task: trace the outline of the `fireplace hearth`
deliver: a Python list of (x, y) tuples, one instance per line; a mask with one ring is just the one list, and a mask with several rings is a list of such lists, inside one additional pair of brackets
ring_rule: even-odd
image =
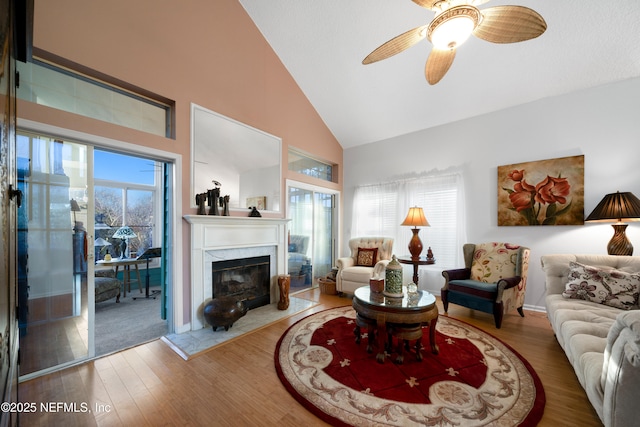
[(244, 301), (246, 307), (250, 310), (270, 303), (270, 256), (262, 256), (250, 257), (212, 262), (212, 298), (231, 297), (238, 301)]

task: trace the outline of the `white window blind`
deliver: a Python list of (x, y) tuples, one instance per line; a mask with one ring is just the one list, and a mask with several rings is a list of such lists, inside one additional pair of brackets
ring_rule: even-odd
[(399, 256), (408, 255), (408, 244), (412, 234), (409, 227), (400, 226), (411, 206), (421, 206), (431, 227), (422, 227), (419, 235), (424, 247), (422, 255), (426, 255), (427, 249), (431, 246), (438, 268), (455, 268), (463, 266), (462, 246), (466, 241), (466, 233), (464, 213), (464, 187), (462, 174), (459, 172), (425, 175), (409, 179), (357, 187), (354, 194), (353, 209), (352, 237), (369, 236), (385, 236), (394, 238), (394, 253)]

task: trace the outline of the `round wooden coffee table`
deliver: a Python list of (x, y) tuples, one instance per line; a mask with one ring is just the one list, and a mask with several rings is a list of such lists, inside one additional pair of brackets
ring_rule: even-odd
[[(421, 360), (420, 348), (421, 344), (422, 326), (429, 325), (429, 339), (432, 353), (437, 355), (439, 350), (435, 340), (435, 331), (438, 315), (438, 311), (435, 296), (428, 292), (421, 290), (414, 294), (408, 294), (406, 288), (403, 286), (403, 298), (386, 297), (383, 293), (372, 293), (369, 286), (364, 286), (355, 290), (352, 304), (357, 314), (356, 325), (356, 340), (359, 341), (360, 327), (367, 325), (370, 333), (375, 331), (374, 345), (379, 349), (376, 358), (378, 362), (384, 363), (385, 355), (385, 345), (389, 334), (401, 340), (410, 339), (417, 339), (416, 350), (418, 360)], [(396, 363), (402, 363), (403, 357), (401, 351)], [(399, 345), (399, 350), (403, 346)]]

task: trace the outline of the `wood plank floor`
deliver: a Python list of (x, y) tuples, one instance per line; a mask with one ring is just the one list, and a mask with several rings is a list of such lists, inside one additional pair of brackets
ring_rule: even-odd
[[(300, 405), (285, 389), (276, 375), (273, 358), (277, 340), (292, 323), (312, 313), (336, 306), (351, 305), (348, 298), (324, 295), (315, 289), (296, 296), (318, 301), (320, 305), (222, 345), (187, 361), (181, 358), (163, 342), (159, 340), (19, 384), (20, 402), (34, 402), (39, 406), (37, 412), (21, 414), (20, 421), (23, 426), (205, 426), (306, 426), (327, 425)], [(524, 319), (516, 313), (506, 315), (501, 330), (494, 329), (492, 316), (451, 305), (449, 315), (479, 327), (507, 343), (528, 360), (540, 377), (546, 393), (546, 407), (540, 426), (602, 426), (555, 338), (544, 313), (527, 312)], [(40, 410), (40, 403), (76, 404), (78, 412), (69, 412), (58, 406), (59, 412), (44, 412)], [(84, 403), (90, 411), (84, 412)]]

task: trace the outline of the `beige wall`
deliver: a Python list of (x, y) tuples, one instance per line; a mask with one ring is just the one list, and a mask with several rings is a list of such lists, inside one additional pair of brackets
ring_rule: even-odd
[[(333, 189), (342, 190), (342, 149), (239, 3), (234, 0), (111, 0), (107, 2), (80, 0), (35, 0), (34, 33), (34, 55), (74, 67), (78, 65), (158, 95), (175, 102), (175, 140), (163, 138), (23, 102), (18, 104), (18, 114), (21, 118), (180, 154), (183, 159), (182, 194), (182, 214), (194, 214), (195, 210), (190, 208), (190, 104), (194, 103), (283, 138), (283, 177), (313, 183), (318, 181), (288, 171), (286, 167), (287, 148), (296, 147), (318, 158), (338, 165), (339, 183), (327, 185)], [(185, 265), (188, 266), (188, 229), (183, 221)], [(184, 314), (188, 317), (188, 295), (184, 295)], [(184, 279), (189, 284), (189, 270), (185, 266)]]

